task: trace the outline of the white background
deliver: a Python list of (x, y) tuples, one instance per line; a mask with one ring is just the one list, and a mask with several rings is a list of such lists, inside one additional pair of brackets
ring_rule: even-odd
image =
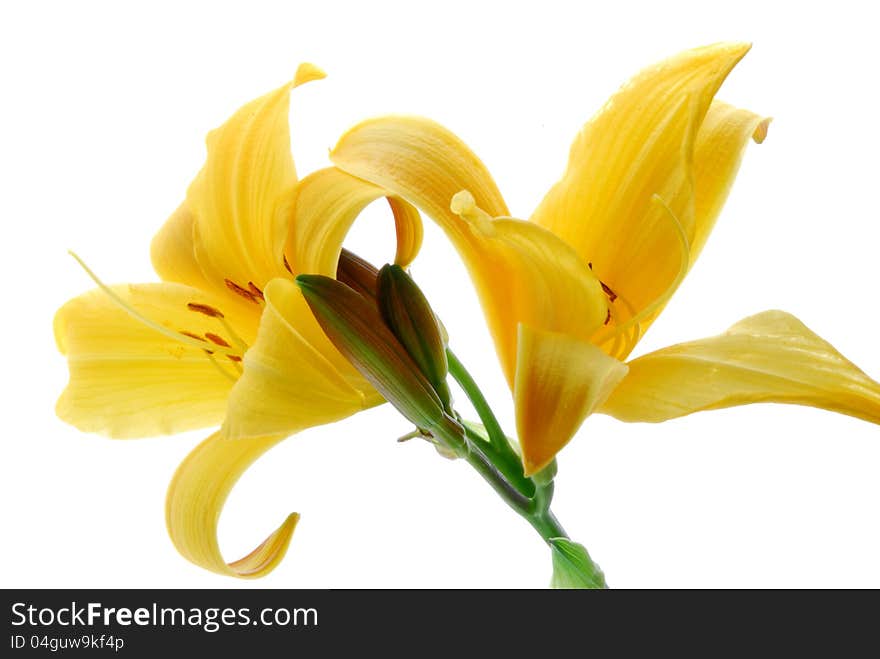
[[(164, 531), (164, 491), (176, 466), (207, 431), (154, 439), (113, 441), (80, 433), (56, 420), (52, 408), (67, 379), (65, 361), (56, 351), (50, 325), (55, 308), (91, 284), (65, 252), (73, 247), (109, 282), (152, 281), (148, 241), (180, 200), (204, 157), (203, 136), (242, 104), (289, 79), (300, 61), (311, 60), (327, 70), (330, 78), (296, 91), (292, 103), (294, 153), (301, 176), (327, 163), (327, 150), (348, 125), (385, 111), (426, 114), (449, 126), (471, 145), (491, 169), (514, 214), (526, 218), (565, 165), (569, 143), (582, 123), (635, 71), (679, 50), (720, 40), (751, 40), (755, 46), (722, 89), (720, 98), (776, 117), (764, 145), (751, 147), (729, 203), (700, 261), (636, 353), (716, 333), (743, 317), (773, 307), (791, 311), (876, 378), (880, 377), (878, 278), (878, 116), (876, 21), (867, 3), (601, 3), (372, 3), (4, 3), (0, 13), (0, 219), (2, 223), (3, 338), (0, 585), (7, 587), (544, 587), (550, 576), (549, 554), (537, 536), (464, 465), (441, 460), (427, 445), (394, 443), (409, 427), (388, 405), (290, 439), (260, 460), (234, 489), (221, 524), (221, 543), (230, 559), (248, 551), (292, 509), (303, 514), (286, 561), (263, 581), (239, 582), (204, 572), (178, 557)], [(854, 419), (807, 408), (764, 405), (701, 414), (660, 425), (627, 425), (596, 415), (561, 455), (555, 509), (572, 536), (586, 544), (614, 587), (880, 586), (880, 428)], [(432, 224), (414, 272), (449, 328), (454, 347), (480, 380), (508, 429), (513, 428), (511, 404), (473, 293), (457, 257)], [(347, 245), (378, 263), (392, 255), (390, 222), (378, 209), (358, 223)]]

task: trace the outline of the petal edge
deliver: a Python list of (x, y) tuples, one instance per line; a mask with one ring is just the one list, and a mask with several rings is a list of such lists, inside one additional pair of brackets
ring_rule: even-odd
[(829, 344), (811, 331), (795, 317), (782, 311), (767, 311), (742, 320), (721, 335), (668, 347), (631, 361), (629, 374), (614, 391), (599, 411), (627, 422), (660, 422), (701, 411), (759, 402), (789, 403), (816, 407), (860, 418), (873, 423), (880, 423), (880, 386)]

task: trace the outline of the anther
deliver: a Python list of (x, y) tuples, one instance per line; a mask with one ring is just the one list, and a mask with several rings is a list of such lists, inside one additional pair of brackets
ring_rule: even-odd
[(190, 338), (200, 341), (205, 342), (205, 339), (197, 334), (185, 330), (181, 330), (180, 333), (181, 334)]
[(248, 281), (248, 287), (249, 291), (255, 296), (261, 300), (265, 300), (264, 294), (261, 289), (256, 286), (252, 281)]
[(225, 316), (218, 309), (206, 304), (189, 302), (191, 303), (187, 303), (187, 308), (192, 311), (204, 314), (208, 316), (222, 319)]
[(286, 254), (282, 255), (283, 260), (283, 264), (286, 270), (292, 275), (294, 274), (294, 273), (287, 259)]
[[(608, 296), (610, 301), (613, 302), (617, 299), (617, 295), (610, 287), (606, 285), (603, 281), (599, 280), (604, 293)], [(588, 261), (588, 266), (591, 271), (593, 270), (593, 263)]]
[(242, 361), (242, 357), (240, 356), (227, 354), (226, 357), (230, 360), (234, 362), (239, 363)]
[(618, 297), (616, 293), (608, 286), (600, 280), (600, 283), (603, 290), (608, 297), (611, 302), (614, 302)]
[(604, 323), (605, 327), (606, 326), (610, 323), (612, 318), (612, 314), (610, 308), (608, 308), (606, 313), (606, 317)]
[(242, 287), (228, 278), (224, 279), (227, 288), (246, 299), (252, 302), (257, 303), (258, 299), (252, 292)]
[(217, 334), (206, 332), (205, 337), (213, 343), (219, 346), (224, 347), (230, 347), (229, 343)]

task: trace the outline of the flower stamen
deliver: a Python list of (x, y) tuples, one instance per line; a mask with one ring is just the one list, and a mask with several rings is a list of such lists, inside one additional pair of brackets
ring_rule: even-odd
[(199, 341), (205, 342), (207, 340), (205, 339), (199, 335), (185, 330), (180, 330), (180, 333), (185, 336), (192, 338)]
[[(599, 282), (604, 292), (609, 299), (609, 301), (613, 303), (617, 299), (618, 295), (603, 281), (599, 278)], [(592, 262), (588, 262), (588, 266), (591, 271), (593, 270), (593, 266)]]
[[(203, 340), (193, 338), (186, 334), (171, 329), (149, 318), (138, 311), (110, 287), (103, 282), (85, 263), (75, 252), (69, 251), (71, 255), (95, 283), (112, 301), (138, 321), (165, 336), (175, 341), (200, 350), (204, 349)], [(218, 318), (224, 323), (223, 316), (217, 309), (203, 304), (191, 303), (187, 305), (191, 310)]]
[(205, 338), (215, 344), (224, 347), (230, 347), (230, 344), (224, 339), (218, 335), (210, 332), (205, 332)]
[[(190, 302), (187, 306), (189, 310), (206, 315), (210, 317), (216, 318), (239, 350), (243, 354), (249, 347), (246, 342), (242, 340), (232, 328), (225, 318), (224, 314), (215, 308), (206, 304)], [(212, 342), (219, 346), (228, 348), (233, 347), (217, 334), (210, 333), (206, 333), (206, 337)], [(196, 336), (192, 337), (203, 341), (202, 337)], [(181, 332), (188, 336), (192, 336), (188, 333)], [(230, 354), (228, 351), (223, 354)]]
[(237, 377), (230, 373), (219, 364), (214, 356), (212, 351), (206, 350), (205, 349), (205, 353), (208, 359), (213, 365), (220, 373), (222, 375), (233, 383), (237, 382)]
[(623, 302), (630, 314), (627, 320), (612, 327), (594, 337), (594, 342), (598, 345), (603, 345), (625, 332), (629, 333), (624, 344), (625, 352), (617, 352), (618, 345), (616, 339), (610, 354), (614, 356), (628, 355), (642, 334), (642, 323), (648, 319), (660, 309), (669, 299), (686, 275), (689, 267), (689, 242), (681, 223), (666, 203), (658, 195), (654, 195), (651, 200), (664, 211), (663, 217), (669, 220), (674, 235), (677, 240), (680, 253), (679, 271), (664, 291), (637, 313), (625, 298), (615, 297)]
[(211, 306), (206, 304), (190, 302), (191, 303), (187, 303), (187, 308), (192, 311), (211, 317), (220, 318), (224, 317), (223, 313)]
[(255, 285), (252, 281), (248, 281), (248, 288), (250, 293), (255, 296), (261, 301), (265, 301), (264, 295), (261, 289)]
[(239, 337), (225, 318), (219, 318), (218, 320), (232, 341), (242, 354), (247, 351), (249, 346), (244, 340)]
[(230, 360), (233, 369), (237, 372), (239, 376), (243, 374), (243, 369), (241, 364), (242, 360), (242, 357), (234, 355), (227, 354), (226, 356), (228, 360)]
[(231, 280), (227, 278), (223, 280), (228, 289), (249, 301), (257, 304), (261, 301), (262, 295), (261, 293), (259, 298), (255, 293), (239, 285)]

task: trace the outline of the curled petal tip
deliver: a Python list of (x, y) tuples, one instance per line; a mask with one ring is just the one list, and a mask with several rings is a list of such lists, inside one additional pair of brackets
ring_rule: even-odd
[(743, 41), (732, 41), (728, 42), (721, 42), (709, 47), (720, 50), (724, 50), (737, 57), (741, 57), (748, 53), (751, 49), (753, 44), (751, 42)]
[(185, 558), (203, 568), (222, 575), (250, 579), (261, 577), (272, 571), (285, 556), (299, 518), (299, 513), (292, 513), (252, 551), (240, 559), (227, 563), (222, 555), (217, 538), (217, 528), (223, 507), (229, 493), (243, 472), (257, 459), (281, 440), (282, 436), (230, 440), (218, 431), (196, 447), (179, 466), (168, 490), (165, 509), (167, 530), (174, 545)]
[(772, 117), (766, 117), (757, 125), (752, 135), (753, 141), (757, 144), (762, 144), (768, 133), (769, 126), (773, 119)]
[(325, 78), (327, 74), (323, 69), (311, 63), (306, 62), (299, 65), (295, 74), (292, 84), (293, 88), (309, 82)]
[(299, 513), (290, 513), (279, 528), (248, 555), (229, 564), (229, 568), (233, 573), (229, 575), (241, 578), (257, 578), (265, 576), (276, 568), (283, 559), (287, 552), (295, 529), (300, 519)]

